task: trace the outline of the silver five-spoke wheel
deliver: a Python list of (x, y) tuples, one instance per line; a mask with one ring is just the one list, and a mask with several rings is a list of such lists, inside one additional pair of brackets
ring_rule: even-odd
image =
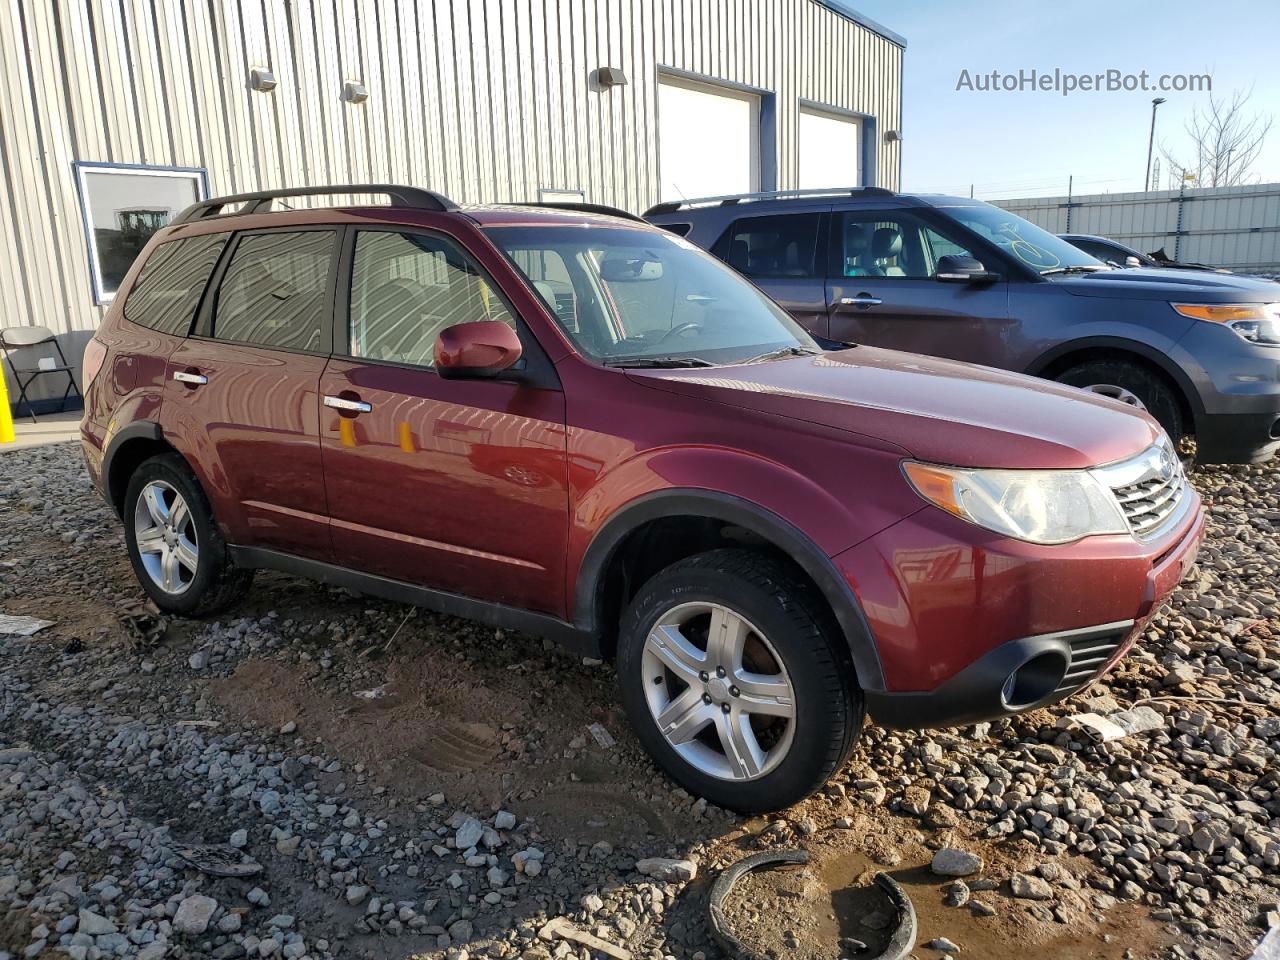
[(780, 657), (763, 633), (729, 607), (709, 602), (691, 602), (672, 607), (657, 619), (645, 640), (641, 662), (647, 703), (661, 734), (684, 760), (703, 773), (725, 780), (745, 781), (765, 776), (785, 758), (793, 740), (796, 712), (794, 687)]
[(144, 486), (136, 502), (133, 521), (137, 548), (143, 567), (154, 583), (167, 593), (177, 595), (187, 590), (195, 576), (198, 564), (198, 542), (195, 525), (187, 502), (175, 488), (163, 480), (152, 480)]
[(1113, 399), (1142, 410), (1146, 410), (1146, 406), (1136, 394), (1122, 386), (1110, 384), (1091, 384), (1082, 389)]

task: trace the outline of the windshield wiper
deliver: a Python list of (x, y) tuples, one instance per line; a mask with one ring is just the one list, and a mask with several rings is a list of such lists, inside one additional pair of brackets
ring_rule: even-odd
[(740, 362), (746, 364), (766, 361), (791, 356), (810, 356), (815, 355), (821, 351), (798, 346), (789, 346), (764, 353)]
[(1111, 268), (1104, 265), (1072, 265), (1074, 266), (1057, 267), (1039, 271), (1040, 276), (1081, 272), (1086, 273), (1109, 271)]
[(658, 356), (660, 357), (631, 357), (611, 358), (603, 361), (604, 366), (619, 368), (674, 368), (713, 367), (714, 363), (698, 357)]

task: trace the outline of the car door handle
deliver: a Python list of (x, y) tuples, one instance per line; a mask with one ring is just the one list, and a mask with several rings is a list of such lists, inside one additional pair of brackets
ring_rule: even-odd
[(323, 399), (324, 406), (342, 411), (358, 413), (364, 413), (371, 412), (373, 406), (367, 402), (349, 399), (338, 396), (325, 395)]
[(845, 297), (840, 299), (839, 304), (846, 306), (869, 306), (882, 304), (882, 299), (866, 294), (860, 294), (853, 297)]
[(203, 385), (208, 383), (208, 377), (198, 373), (190, 371), (175, 371), (172, 376), (173, 380), (187, 384), (194, 385)]

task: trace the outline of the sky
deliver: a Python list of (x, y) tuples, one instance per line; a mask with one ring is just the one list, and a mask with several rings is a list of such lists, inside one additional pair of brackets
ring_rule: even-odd
[[(1156, 156), (1162, 142), (1175, 151), (1187, 144), (1184, 128), (1195, 108), (1207, 106), (1207, 93), (1150, 91), (1088, 92), (987, 92), (956, 89), (964, 69), (973, 77), (994, 70), (1015, 75), (1020, 69), (1091, 74), (1114, 69), (1128, 75), (1148, 71), (1154, 84), (1161, 74), (1210, 74), (1215, 97), (1253, 89), (1250, 109), (1276, 118), (1250, 180), (1280, 183), (1280, 3), (1275, 0), (1147, 3), (1130, 2), (1034, 4), (1021, 0), (984, 0), (976, 5), (943, 0), (849, 0), (853, 8), (907, 39), (904, 67), (903, 190), (968, 194), (971, 183), (978, 198), (1064, 195), (1071, 176), (1076, 194), (1142, 190), (1153, 96), (1166, 97), (1157, 114)], [(1167, 183), (1168, 164), (1162, 160), (1161, 187)]]

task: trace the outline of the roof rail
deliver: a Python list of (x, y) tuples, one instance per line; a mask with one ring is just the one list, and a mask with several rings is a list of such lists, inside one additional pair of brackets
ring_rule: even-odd
[(896, 196), (895, 192), (886, 188), (875, 186), (814, 188), (770, 191), (686, 199), (678, 201), (668, 201), (657, 204), (645, 211), (644, 217), (674, 212), (687, 207), (716, 204), (723, 205), (736, 204), (743, 201), (755, 201), (779, 199), (796, 199), (812, 197), (849, 195), (886, 196)]
[(606, 205), (586, 202), (564, 201), (542, 201), (540, 202), (525, 202), (517, 205), (522, 206), (558, 209), (611, 216), (630, 220), (645, 223), (642, 217), (621, 209)]
[(268, 213), (274, 200), (287, 197), (341, 195), (350, 194), (384, 194), (388, 196), (393, 207), (423, 209), (441, 212), (457, 211), (459, 207), (441, 194), (421, 188), (389, 184), (347, 184), (275, 189), (211, 198), (196, 203), (183, 210), (171, 222), (172, 226), (221, 215), (225, 206), (245, 203), (245, 208), (234, 212), (238, 214)]

